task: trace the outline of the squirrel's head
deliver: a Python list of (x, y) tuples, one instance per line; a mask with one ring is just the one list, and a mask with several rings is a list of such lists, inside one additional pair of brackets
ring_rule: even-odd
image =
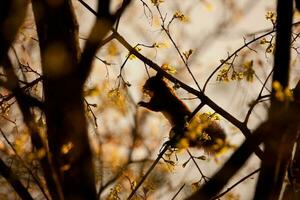
[(165, 85), (166, 84), (164, 80), (161, 77), (155, 76), (151, 77), (145, 82), (145, 83), (143, 87), (143, 90), (149, 91), (154, 92), (152, 91), (157, 91), (157, 89), (159, 89)]

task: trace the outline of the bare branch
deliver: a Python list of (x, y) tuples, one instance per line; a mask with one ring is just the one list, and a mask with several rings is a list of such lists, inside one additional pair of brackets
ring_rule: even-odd
[(171, 200), (174, 200), (182, 190), (184, 188), (185, 184), (183, 184), (172, 198)]
[[(265, 148), (264, 153), (264, 157), (261, 164), (261, 171), (256, 188), (256, 192), (254, 198), (255, 200), (260, 199), (279, 199), (287, 168), (292, 155), (293, 147), (298, 130), (299, 118), (298, 119), (299, 106), (295, 105), (295, 102), (286, 104), (286, 101), (280, 101), (276, 96), (276, 91), (274, 87), (272, 90), (271, 103), (269, 111), (269, 121), (273, 121), (276, 126), (273, 131), (268, 133), (269, 134), (264, 143)], [(276, 38), (274, 58), (274, 62), (273, 83), (276, 82), (285, 90), (288, 86), (290, 73), (290, 52), (293, 15), (293, 0), (277, 0), (277, 7), (276, 32)], [(294, 115), (294, 119), (290, 117)]]
[[(40, 77), (28, 83), (24, 86), (20, 88), (21, 92), (22, 90), (24, 94), (26, 90), (31, 88), (36, 85), (41, 81), (42, 81), (42, 77)], [(6, 97), (5, 95), (1, 101), (0, 100), (0, 105), (7, 101), (8, 101), (14, 97), (14, 93), (10, 93), (12, 94), (8, 94)], [(1, 82), (0, 84), (2, 84)]]
[(17, 193), (23, 200), (33, 200), (32, 196), (30, 194), (23, 184), (21, 182), (8, 166), (6, 165), (4, 161), (0, 158), (0, 174), (7, 180)]
[(95, 11), (91, 8), (82, 0), (77, 0), (85, 7), (97, 17), (96, 21), (92, 28), (91, 32), (87, 40), (82, 53), (78, 68), (75, 72), (75, 74), (78, 78), (80, 80), (80, 84), (83, 85), (89, 74), (92, 67), (92, 62), (96, 53), (99, 48), (104, 45), (103, 39), (113, 26), (116, 20), (120, 17), (127, 7), (130, 4), (131, 0), (124, 0), (122, 6), (117, 10), (115, 14), (109, 14), (109, 1), (105, 0), (106, 1), (99, 1), (98, 12)]
[(155, 160), (144, 175), (143, 175), (130, 194), (127, 199), (128, 200), (132, 199), (134, 195), (142, 184), (158, 163), (161, 158), (163, 157), (164, 153), (168, 150), (169, 146), (169, 144), (166, 144)]
[[(252, 40), (247, 42), (242, 46), (236, 50), (231, 54), (218, 66), (215, 69), (210, 75), (206, 81), (203, 88), (203, 90), (204, 92), (206, 88), (208, 83), (215, 73), (228, 61), (235, 55), (243, 49), (246, 48), (248, 48), (249, 45), (262, 38), (275, 32), (276, 31), (276, 27), (275, 29), (270, 30), (266, 33), (262, 34), (261, 36), (257, 37)], [(292, 24), (294, 26), (298, 26), (300, 23), (300, 21), (299, 21)]]
[[(38, 129), (38, 125), (34, 122), (34, 117), (30, 110), (31, 103), (27, 101), (25, 97), (23, 92), (18, 84), (18, 79), (13, 69), (12, 63), (11, 63), (10, 59), (6, 56), (3, 64), (5, 72), (6, 72), (9, 85), (12, 85), (11, 88), (20, 108), (24, 121), (28, 128), (30, 132), (33, 145), (39, 150), (45, 150), (47, 149), (41, 137)], [(43, 157), (42, 157), (40, 161), (44, 172), (45, 178), (47, 182), (48, 188), (53, 198), (54, 197), (59, 197), (60, 191), (59, 193), (59, 188), (56, 176), (54, 172), (50, 161), (47, 154)]]
[(38, 177), (35, 176), (33, 172), (30, 168), (21, 157), (16, 150), (13, 145), (8, 139), (0, 127), (0, 132), (2, 136), (3, 136), (5, 140), (12, 149), (17, 157), (32, 177), (35, 182), (39, 188), (46, 199), (49, 200), (49, 198), (40, 181)]
[(160, 17), (162, 24), (161, 26), (164, 31), (173, 45), (176, 50), (178, 54), (185, 66), (199, 90), (200, 92), (201, 90), (200, 86), (193, 73), (188, 65), (187, 59), (186, 61), (183, 56), (183, 55), (180, 51), (178, 46), (175, 42), (170, 33), (169, 26), (174, 18), (173, 17), (166, 29), (165, 25), (164, 21), (165, 21), (159, 8), (159, 5), (156, 6), (156, 7), (160, 16)]

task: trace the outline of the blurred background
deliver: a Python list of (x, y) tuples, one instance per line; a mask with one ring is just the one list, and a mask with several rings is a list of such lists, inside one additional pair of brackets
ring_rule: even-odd
[[(142, 54), (191, 87), (198, 89), (190, 71), (202, 90), (206, 84), (205, 94), (221, 107), (239, 120), (244, 121), (251, 104), (257, 97), (273, 67), (274, 33), (267, 34), (264, 38), (255, 39), (273, 30), (276, 0), (261, 0), (257, 1), (247, 0), (166, 0), (162, 1), (134, 0), (118, 21), (117, 30), (124, 38)], [(96, 169), (97, 188), (102, 188), (101, 199), (113, 199), (112, 195), (116, 195), (123, 200), (132, 188), (157, 156), (162, 145), (168, 139), (171, 126), (161, 113), (152, 112), (136, 105), (139, 101), (146, 98), (142, 92), (142, 87), (148, 77), (156, 73), (137, 58), (129, 53), (117, 40), (111, 40), (98, 51), (94, 59), (92, 72), (86, 83), (84, 91), (89, 129), (89, 136), (92, 147)], [(183, 185), (176, 199), (183, 199), (189, 195), (205, 181), (185, 150), (166, 154), (138, 193), (141, 199), (171, 199)], [(33, 180), (27, 179), (27, 171), (16, 157), (16, 151), (21, 157), (31, 160), (32, 168), (37, 171), (39, 166), (34, 167), (34, 159), (36, 155), (32, 155), (30, 141), (17, 106), (12, 99), (1, 104), (0, 126), (17, 151), (12, 150), (4, 136), (0, 134), (0, 155), (5, 156), (29, 184)], [(42, 75), (41, 69), (38, 38), (31, 8), (29, 8), (28, 14), (10, 53), (18, 69), (17, 74), (29, 83)], [(219, 123), (225, 131), (232, 148), (219, 154), (209, 155), (201, 149), (194, 148), (190, 149), (204, 175), (209, 178), (215, 173), (245, 138), (238, 129), (220, 115)], [(79, 27), (80, 44), (82, 48), (96, 18), (79, 1), (73, 0)], [(254, 192), (257, 173), (233, 189), (220, 199), (251, 199)], [(263, 101), (254, 108), (249, 118), (248, 127), (252, 130), (266, 118), (268, 101)], [(245, 165), (228, 184), (230, 186), (259, 167), (259, 160), (254, 154)], [(292, 51), (290, 88), (294, 87), (300, 74), (298, 66), (300, 61), (297, 51), (299, 44), (296, 40)], [(201, 103), (195, 96), (180, 88), (175, 92), (192, 111)], [(4, 179), (0, 177), (0, 199), (17, 199)], [(29, 89), (31, 93), (43, 99), (43, 92), (40, 83)], [(111, 10), (116, 10), (123, 1), (113, 0)], [(43, 130), (44, 116), (38, 114), (37, 120)], [(85, 0), (89, 6), (96, 9), (96, 0)], [(219, 65), (230, 56), (229, 60), (208, 79)], [(200, 112), (213, 112), (210, 107), (204, 106)], [(8, 95), (8, 91), (0, 88), (1, 97)], [(271, 88), (269, 83), (263, 93), (268, 94)], [(300, 20), (300, 14), (295, 12), (295, 22)], [(39, 192), (35, 192), (37, 199), (43, 199)], [(295, 33), (299, 32), (299, 28), (295, 27)], [(36, 191), (36, 186), (32, 186), (32, 190)]]

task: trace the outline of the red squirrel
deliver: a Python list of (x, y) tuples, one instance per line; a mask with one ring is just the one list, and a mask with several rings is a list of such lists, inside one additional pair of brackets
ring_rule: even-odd
[[(161, 112), (168, 120), (172, 126), (170, 137), (171, 140), (175, 135), (177, 143), (181, 138), (186, 137), (186, 125), (188, 124), (187, 119), (192, 113), (183, 101), (179, 99), (174, 90), (164, 79), (161, 75), (157, 74), (157, 75), (150, 77), (145, 83), (143, 87), (143, 91), (148, 94), (151, 98), (149, 102), (139, 101), (138, 105), (146, 108), (152, 111)], [(189, 146), (194, 147), (201, 147), (208, 152), (215, 153), (221, 150), (225, 145), (226, 136), (223, 130), (217, 122), (210, 120), (209, 125), (202, 130), (209, 136), (208, 139), (203, 139), (198, 138), (197, 140), (189, 141)]]

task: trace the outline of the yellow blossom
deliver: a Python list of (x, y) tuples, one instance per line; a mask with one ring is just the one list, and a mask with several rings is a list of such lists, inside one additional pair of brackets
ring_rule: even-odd
[(158, 6), (160, 3), (164, 2), (164, 0), (151, 0), (151, 2), (154, 6)]
[(191, 55), (193, 52), (193, 51), (194, 50), (190, 49), (187, 51), (183, 52), (183, 54), (186, 60), (188, 60)]
[(276, 99), (279, 101), (283, 102), (285, 100), (285, 96), (283, 92), (280, 90), (281, 91), (276, 91), (275, 94)]
[(279, 81), (274, 81), (272, 85), (272, 86), (275, 91), (275, 98), (279, 101), (283, 102), (284, 101), (292, 101), (294, 100), (292, 91), (287, 87), (284, 89), (283, 88)]
[(279, 81), (278, 82), (277, 80), (273, 82), (273, 86), (272, 84), (274, 90), (277, 91), (282, 90), (282, 87)]
[(267, 11), (266, 15), (265, 16), (267, 20), (270, 20), (274, 25), (276, 21), (276, 13), (273, 11)]
[(120, 88), (116, 88), (111, 90), (110, 90), (107, 95), (110, 101), (109, 103), (110, 103), (124, 114), (126, 113), (127, 109), (127, 101), (126, 97), (124, 93), (125, 92), (119, 89)]
[(170, 74), (175, 74), (176, 73), (176, 69), (174, 67), (167, 63), (164, 63), (161, 67), (162, 69)]
[(188, 20), (188, 18), (180, 11), (176, 11), (173, 16), (173, 18), (178, 19), (183, 22), (187, 22)]
[(226, 66), (222, 68), (219, 72), (217, 76), (217, 79), (216, 80), (221, 82), (222, 81), (228, 82), (229, 81), (228, 74), (230, 68), (228, 67), (230, 66)]
[(68, 171), (71, 167), (71, 165), (69, 164), (65, 164), (67, 165), (63, 165), (61, 168), (61, 171), (65, 172), (63, 171)]
[(260, 44), (264, 45), (265, 44), (269, 43), (266, 39), (265, 37), (260, 40)]
[[(130, 60), (136, 59), (136, 56), (133, 54), (130, 53), (126, 56), (128, 56)], [(139, 52), (140, 50), (141, 52), (141, 48), (137, 46), (134, 48), (134, 49)]]
[(180, 140), (177, 144), (176, 146), (180, 149), (184, 149), (189, 147), (189, 140), (187, 138), (184, 138), (180, 139)]
[(111, 189), (110, 193), (109, 194), (107, 199), (110, 200), (118, 200), (120, 199), (119, 194), (121, 190), (121, 186), (122, 185), (118, 184), (112, 188)]
[(274, 44), (270, 43), (267, 48), (266, 51), (266, 53), (273, 53), (274, 51), (274, 46), (275, 48)]
[(253, 79), (255, 72), (253, 69), (253, 60), (249, 61), (248, 61), (243, 64), (243, 66), (245, 70), (243, 73), (243, 75), (247, 78), (245, 79), (249, 82), (252, 82), (253, 80)]
[(46, 155), (46, 149), (44, 148), (40, 148), (42, 149), (39, 149), (36, 153), (38, 159), (41, 159), (45, 157)]
[(117, 56), (120, 52), (118, 48), (116, 43), (114, 42), (110, 42), (108, 45), (107, 51), (108, 55), (113, 56)]
[(202, 2), (204, 3), (204, 7), (206, 11), (211, 12), (214, 10), (214, 5), (211, 3), (207, 1)]
[(292, 101), (294, 100), (293, 94), (291, 90), (289, 88), (285, 88), (284, 93), (287, 100)]
[(168, 48), (168, 44), (161, 42), (159, 43), (155, 43), (152, 45), (156, 48)]
[(74, 144), (71, 142), (69, 142), (65, 144), (61, 147), (61, 153), (64, 154), (68, 154), (70, 150), (74, 147)]

